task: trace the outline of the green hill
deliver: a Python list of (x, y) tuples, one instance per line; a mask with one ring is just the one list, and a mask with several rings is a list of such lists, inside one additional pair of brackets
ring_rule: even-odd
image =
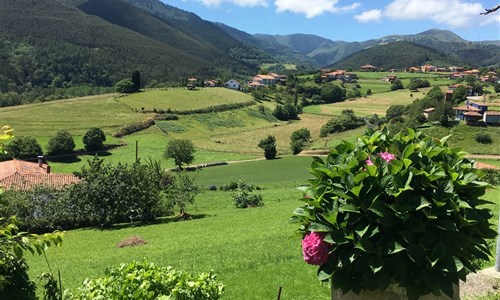
[(374, 46), (350, 55), (334, 64), (335, 68), (348, 69), (359, 69), (360, 66), (370, 64), (382, 69), (402, 69), (414, 66), (420, 66), (427, 63), (439, 66), (446, 66), (459, 64), (459, 61), (444, 54), (432, 48), (408, 42), (393, 42), (390, 43)]

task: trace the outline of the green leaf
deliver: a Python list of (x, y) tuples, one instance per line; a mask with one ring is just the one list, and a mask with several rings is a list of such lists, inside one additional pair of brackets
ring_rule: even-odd
[(339, 209), (340, 212), (350, 212), (359, 214), (361, 213), (359, 209), (355, 205), (351, 204), (346, 204), (342, 206)]
[(398, 253), (406, 249), (406, 248), (402, 246), (402, 245), (395, 241), (391, 241), (387, 243), (386, 244), (386, 253), (389, 254), (389, 255)]
[(326, 264), (324, 264), (320, 266), (317, 272), (317, 276), (320, 281), (328, 281), (332, 275), (333, 271), (333, 268)]
[(371, 240), (367, 239), (360, 239), (356, 244), (354, 248), (359, 249), (365, 252), (370, 253), (374, 253), (376, 252), (376, 248), (374, 243)]

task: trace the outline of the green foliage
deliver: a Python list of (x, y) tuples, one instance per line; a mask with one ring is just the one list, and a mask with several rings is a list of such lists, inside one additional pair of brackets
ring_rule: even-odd
[(353, 129), (358, 128), (366, 124), (365, 120), (356, 116), (352, 110), (347, 109), (343, 111), (341, 115), (330, 120), (326, 124), (321, 127), (320, 133), (320, 137), (325, 137), (329, 134), (335, 133), (342, 132)]
[(404, 87), (402, 81), (400, 79), (396, 79), (391, 85), (391, 86), (390, 90), (393, 91), (397, 90), (405, 88)]
[(427, 98), (435, 103), (439, 103), (444, 101), (445, 96), (443, 92), (439, 86), (433, 86), (427, 93), (425, 98)]
[(134, 70), (132, 73), (131, 80), (133, 84), (133, 88), (134, 92), (138, 92), (140, 90), (141, 86), (141, 76), (139, 71), (138, 70)]
[(264, 205), (263, 200), (261, 194), (251, 194), (255, 187), (251, 184), (247, 184), (243, 182), (239, 182), (237, 192), (233, 196), (233, 203), (236, 208), (240, 208), (259, 207)]
[(388, 121), (393, 119), (396, 118), (401, 118), (406, 112), (406, 107), (403, 105), (392, 105), (387, 109), (386, 114), (386, 118)]
[(416, 299), (425, 294), (440, 292), (452, 297), (453, 285), (464, 279), (469, 271), (476, 271), (475, 265), (470, 263), (474, 259), (489, 260), (490, 254), (488, 239), (496, 238), (496, 231), (492, 229), (490, 210), (480, 206), (489, 202), (482, 199), (489, 185), (481, 181), (485, 175), (475, 168), (459, 149), (447, 147), (446, 138), (439, 140), (411, 130), (390, 136), (384, 131), (369, 131), (354, 144), (345, 141), (331, 151), (326, 159), (315, 158), (311, 170), (314, 177), (304, 192), (304, 205), (296, 209), (291, 220), (300, 224), (300, 233), (321, 232), (325, 234), (324, 241), (331, 244), (328, 261), (320, 266), (317, 277), (321, 280), (331, 280), (333, 285), (345, 292), (349, 290), (358, 293), (362, 290), (383, 290), (393, 283), (405, 288), (409, 299)]
[(104, 133), (101, 129), (96, 127), (92, 127), (85, 133), (82, 140), (85, 146), (85, 150), (92, 151), (101, 149), (103, 146), (104, 141), (106, 141), (106, 138)]
[(184, 218), (187, 205), (195, 203), (195, 197), (200, 193), (201, 189), (195, 182), (196, 178), (187, 171), (179, 171), (174, 173), (174, 175), (169, 178), (169, 182), (165, 187), (165, 193), (167, 197), (167, 202), (170, 207), (178, 206), (180, 212), (178, 217)]
[(180, 169), (182, 169), (182, 165), (191, 163), (194, 159), (194, 155), (195, 151), (193, 143), (189, 140), (185, 139), (176, 139), (178, 140), (173, 140), (169, 142), (166, 148), (163, 156), (168, 159), (173, 159), (176, 166)]
[(40, 145), (34, 137), (30, 136), (20, 136), (22, 137), (17, 137), (12, 140), (5, 148), (5, 149), (11, 157), (18, 159), (33, 159), (42, 154), (42, 149)]
[(430, 82), (428, 80), (420, 78), (412, 78), (409, 83), (407, 87), (410, 90), (418, 90), (418, 88), (423, 88), (428, 87), (430, 86)]
[(116, 83), (116, 87), (115, 88), (116, 92), (123, 93), (132, 93), (136, 92), (134, 83), (133, 83), (131, 79), (127, 78), (122, 80), (121, 80)]
[(494, 90), (496, 93), (500, 93), (500, 83), (496, 83), (494, 86)]
[(301, 128), (301, 129), (294, 131), (290, 137), (291, 142), (290, 143), (291, 149), (293, 154), (297, 154), (301, 152), (305, 146), (309, 143), (311, 137), (309, 129), (305, 128)]
[(296, 106), (293, 105), (289, 103), (288, 103), (284, 105), (277, 105), (274, 110), (273, 112), (273, 116), (277, 118), (278, 120), (285, 121), (293, 119), (297, 119), (299, 111)]
[(322, 99), (323, 100), (327, 103), (331, 103), (338, 102), (342, 101), (346, 95), (346, 91), (342, 88), (335, 84), (331, 83), (326, 83), (321, 86), (321, 90), (320, 94)]
[(268, 137), (259, 141), (258, 146), (260, 148), (264, 150), (264, 155), (266, 159), (275, 159), (277, 155), (276, 142), (276, 140), (274, 136), (270, 135)]
[(25, 260), (26, 259), (16, 257), (13, 252), (9, 251), (3, 247), (0, 246), (0, 251), (3, 253), (0, 257), (0, 298), (8, 300), (18, 300), (24, 299), (29, 300), (33, 300), (37, 299), (35, 294), (36, 290), (35, 282), (29, 279), (28, 272), (29, 268)]
[(72, 295), (68, 295), (70, 299), (76, 300), (95, 299), (142, 299), (202, 300), (212, 300), (219, 299), (225, 291), (224, 285), (217, 281), (217, 276), (211, 272), (195, 275), (182, 271), (178, 271), (169, 266), (167, 267), (161, 267), (149, 262), (145, 259), (142, 261), (133, 261), (127, 264), (122, 264), (117, 267), (113, 267), (106, 269), (105, 276), (94, 279), (85, 279), (82, 286), (78, 288), (78, 292)]
[(47, 154), (52, 155), (56, 155), (72, 153), (75, 148), (75, 144), (73, 138), (70, 133), (66, 130), (59, 130), (53, 137), (49, 138), (47, 146)]
[(475, 136), (475, 141), (481, 144), (490, 144), (492, 143), (492, 139), (491, 136), (487, 133), (482, 132), (478, 132)]
[(453, 92), (452, 97), (452, 101), (454, 104), (458, 104), (466, 100), (468, 92), (468, 91), (466, 87), (462, 85), (459, 85)]
[(144, 130), (150, 127), (155, 124), (155, 122), (154, 118), (150, 118), (138, 123), (130, 124), (119, 129), (117, 132), (113, 133), (114, 138), (115, 137), (121, 137), (140, 131)]
[(367, 96), (372, 95), (372, 90), (370, 89), (369, 88), (366, 92), (366, 94), (369, 95)]

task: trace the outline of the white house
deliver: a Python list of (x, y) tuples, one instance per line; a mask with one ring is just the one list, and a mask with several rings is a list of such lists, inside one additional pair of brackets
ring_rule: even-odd
[(483, 119), (484, 123), (489, 124), (500, 124), (500, 111), (486, 111), (483, 115)]
[(236, 90), (240, 90), (241, 84), (237, 81), (233, 79), (230, 80), (225, 82), (224, 85), (227, 89), (228, 88)]

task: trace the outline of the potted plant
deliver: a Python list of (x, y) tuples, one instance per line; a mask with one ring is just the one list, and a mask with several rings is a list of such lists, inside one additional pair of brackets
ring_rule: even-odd
[(391, 135), (385, 130), (370, 130), (354, 144), (344, 141), (331, 151), (326, 159), (315, 158), (310, 169), (314, 177), (304, 189), (303, 205), (294, 211), (291, 221), (300, 224), (304, 259), (311, 264), (318, 265), (318, 279), (332, 282), (332, 298), (351, 299), (391, 299), (390, 294), (401, 294), (397, 298), (417, 299), (424, 295), (458, 298), (457, 288), (460, 280), (465, 280), (469, 271), (476, 272), (478, 259), (488, 260), (490, 253), (487, 240), (496, 237), (496, 231), (492, 229), (490, 210), (479, 207), (488, 202), (481, 199), (489, 185), (481, 180), (484, 174), (473, 167), (473, 162), (463, 157), (465, 153), (447, 146), (445, 138), (438, 140), (412, 130)]

